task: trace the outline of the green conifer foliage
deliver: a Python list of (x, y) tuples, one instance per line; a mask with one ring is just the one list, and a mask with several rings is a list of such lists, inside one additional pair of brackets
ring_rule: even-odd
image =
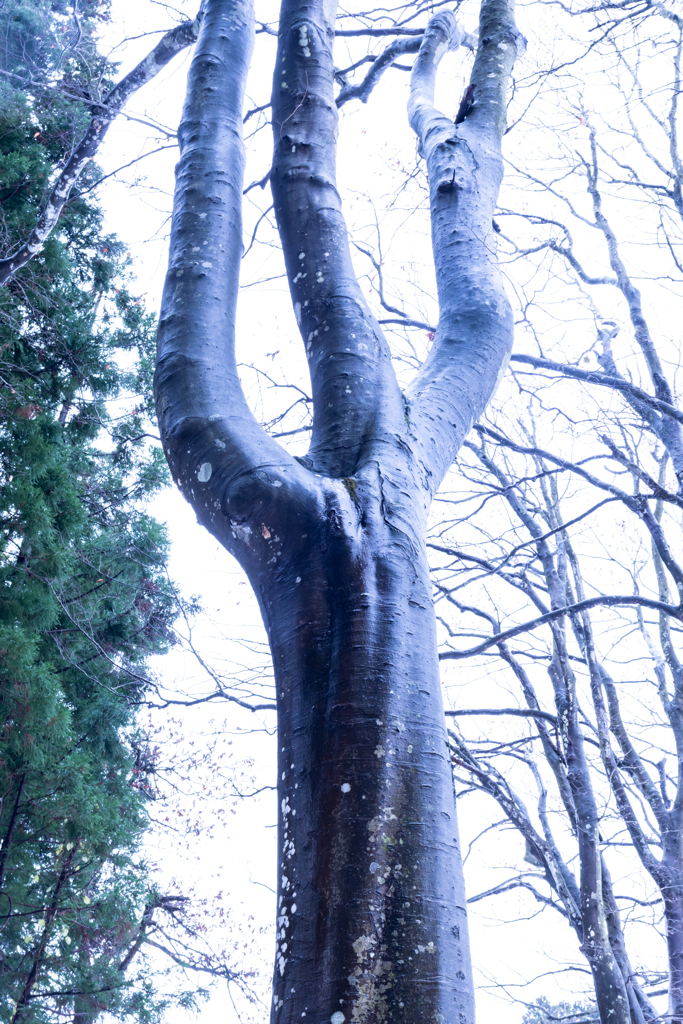
[[(159, 448), (150, 446), (150, 371), (154, 338), (153, 319), (123, 285), (128, 259), (121, 242), (103, 233), (101, 212), (86, 192), (72, 199), (44, 249), (0, 293), (0, 1019), (17, 1024), (65, 1020), (88, 1024), (105, 1010), (119, 1019), (146, 1021), (158, 1017), (164, 1001), (136, 967), (151, 918), (164, 899), (150, 886), (139, 850), (146, 823), (147, 781), (135, 759), (135, 714), (149, 687), (145, 659), (170, 647), (177, 602), (166, 574), (167, 539), (163, 527), (143, 511), (146, 502), (167, 480)], [(79, 97), (92, 93), (91, 76), (102, 71), (91, 40), (97, 18), (106, 15), (105, 5), (81, 0), (77, 20), (70, 7), (33, 0), (7, 0), (0, 10), (0, 247), (8, 254), (31, 232), (56, 159), (63, 157), (90, 117)]]

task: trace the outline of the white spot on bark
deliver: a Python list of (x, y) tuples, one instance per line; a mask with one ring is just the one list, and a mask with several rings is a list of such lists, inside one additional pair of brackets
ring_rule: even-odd
[(376, 943), (376, 938), (372, 935), (364, 935), (366, 936), (361, 936), (354, 942), (352, 947), (357, 958), (361, 959), (364, 953), (370, 950)]
[(203, 483), (207, 482), (210, 478), (212, 474), (212, 465), (208, 462), (201, 464), (199, 471), (197, 473), (197, 477), (198, 481)]
[(380, 871), (380, 864), (376, 862), (372, 862), (369, 866), (369, 872), (373, 874), (375, 874), (379, 869)]
[(299, 44), (303, 50), (304, 56), (309, 57), (310, 55), (308, 32), (308, 26), (305, 24), (300, 27)]
[(330, 1024), (344, 1024), (345, 1018), (344, 1014), (340, 1011), (335, 1011), (332, 1015), (330, 1019)]
[(374, 754), (376, 757), (381, 759), (385, 756), (385, 752), (383, 746), (379, 743), (374, 750)]
[(203, 262), (202, 265), (205, 268), (212, 268), (212, 263), (208, 262)]
[(351, 787), (349, 783), (343, 783), (341, 786), (341, 792), (344, 793), (349, 793), (351, 789)]
[(301, 252), (298, 257), (300, 259), (298, 260), (303, 260), (305, 257), (305, 252)]
[(301, 303), (297, 301), (294, 306), (295, 317), (298, 325), (300, 325), (301, 321)]
[(251, 526), (247, 523), (238, 522), (232, 526), (232, 536), (237, 539), (238, 538), (246, 544), (249, 544), (249, 539), (251, 536)]

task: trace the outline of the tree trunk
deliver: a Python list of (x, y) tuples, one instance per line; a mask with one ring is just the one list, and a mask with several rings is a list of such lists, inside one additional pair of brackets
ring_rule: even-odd
[[(306, 528), (305, 555), (255, 583), (271, 642), (277, 687), (279, 731), (279, 906), (273, 1018), (293, 1024), (303, 1019), (346, 1021), (474, 1021), (464, 894), (453, 787), (441, 699), (431, 587), (424, 544), (409, 529), (398, 535), (382, 508), (381, 482), (375, 465), (359, 478), (351, 496), (343, 484), (327, 480), (322, 499)], [(266, 516), (260, 542), (276, 549), (279, 529)]]
[(669, 970), (669, 1002), (667, 1018), (674, 1024), (682, 1024), (683, 1020), (683, 899), (681, 895), (683, 887), (675, 882), (671, 876), (680, 872), (667, 872), (671, 880), (661, 888), (664, 903), (666, 926), (666, 935)]

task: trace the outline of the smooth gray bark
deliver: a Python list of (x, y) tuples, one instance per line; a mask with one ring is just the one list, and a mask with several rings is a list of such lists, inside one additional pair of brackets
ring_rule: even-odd
[[(169, 265), (159, 328), (157, 406), (164, 447), (175, 479), (201, 521), (242, 564), (257, 594), (272, 650), (278, 703), (279, 907), (272, 1021), (301, 1024), (302, 1017), (322, 1021), (470, 1024), (474, 1006), (455, 802), (440, 688), (434, 615), (425, 543), (429, 502), (472, 420), (481, 413), (501, 373), (512, 342), (512, 318), (500, 282), (493, 248), (478, 249), (473, 235), (490, 220), (500, 177), (504, 98), (517, 40), (511, 1), (483, 0), (484, 54), (474, 69), (491, 101), (467, 127), (467, 147), (477, 147), (477, 168), (466, 161), (458, 173), (462, 191), (440, 192), (444, 156), (428, 159), (429, 184), (437, 197), (432, 223), (443, 319), (434, 349), (409, 406), (399, 390), (384, 334), (365, 303), (353, 270), (335, 175), (337, 125), (333, 57), (335, 4), (321, 0), (283, 0), (273, 90), (274, 157), (270, 180), (292, 299), (310, 368), (314, 406), (312, 442), (306, 459), (292, 459), (256, 422), (241, 391), (235, 359), (235, 309), (242, 242), (241, 199), (244, 158), (240, 121), (254, 29), (250, 0), (208, 0), (191, 70), (182, 121)], [(440, 15), (425, 35), (418, 61), (435, 63), (434, 33), (442, 33)], [(451, 253), (453, 236), (478, 259), (472, 275)], [(459, 317), (450, 289), (461, 295), (467, 315)], [(414, 92), (426, 88), (418, 69)]]

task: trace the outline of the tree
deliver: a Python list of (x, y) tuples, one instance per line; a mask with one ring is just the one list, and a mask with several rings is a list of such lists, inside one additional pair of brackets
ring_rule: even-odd
[(209, 0), (204, 9), (179, 135), (180, 147), (168, 274), (159, 326), (156, 399), (163, 444), (175, 479), (201, 521), (244, 566), (259, 599), (273, 655), (278, 704), (279, 914), (272, 1019), (300, 1022), (302, 1015), (334, 1021), (473, 1020), (473, 998), (453, 787), (446, 744), (425, 536), (430, 501), (472, 423), (480, 415), (504, 368), (511, 344), (512, 317), (496, 263), (492, 218), (502, 173), (501, 152), (508, 78), (520, 43), (510, 2), (483, 0), (479, 44), (466, 100), (455, 125), (433, 107), (435, 71), (442, 53), (459, 45), (461, 33), (452, 12), (437, 13), (423, 33), (412, 77), (410, 117), (427, 164), (432, 204), (432, 232), (441, 314), (430, 354), (406, 395), (397, 386), (387, 344), (356, 283), (335, 181), (334, 5), (286, 0), (281, 10), (272, 104), (275, 150), (269, 178), (292, 297), (310, 368), (314, 410), (311, 448), (305, 458), (290, 457), (257, 423), (241, 390), (234, 352), (234, 321), (242, 238), (242, 106), (255, 28), (248, 0)]
[[(551, 166), (534, 166), (532, 131), (527, 132), (522, 187), (538, 189), (532, 215), (516, 200), (499, 212), (503, 248), (511, 263), (534, 261), (534, 296), (523, 305), (528, 350), (512, 356), (518, 393), (526, 397), (522, 416), (518, 396), (512, 418), (503, 405), (492, 407), (461, 453), (461, 506), (433, 543), (446, 633), (441, 662), (476, 658), (521, 696), (519, 707), (478, 706), (450, 711), (461, 727), (453, 733), (454, 759), (469, 783), (488, 792), (525, 839), (527, 867), (475, 899), (522, 887), (541, 905), (557, 910), (575, 932), (592, 973), (600, 1020), (614, 1020), (615, 990), (624, 988), (631, 1022), (661, 1018), (651, 998), (669, 995), (668, 1019), (681, 1020), (681, 869), (680, 820), (681, 420), (675, 399), (680, 352), (664, 316), (669, 291), (680, 291), (680, 216), (677, 201), (677, 108), (680, 86), (681, 20), (655, 4), (624, 25), (615, 17), (603, 46), (617, 64), (595, 74), (621, 101), (613, 121), (582, 105), (585, 81), (566, 81), (555, 108), (576, 111), (578, 132)], [(466, 715), (505, 716), (529, 727), (473, 739), (464, 737)], [(642, 240), (665, 240), (647, 267), (639, 267), (623, 212), (625, 204)], [(655, 39), (661, 56), (655, 89), (641, 61), (641, 46)], [(545, 314), (561, 288), (566, 310), (555, 332)], [(638, 956), (637, 929), (645, 924), (649, 931), (648, 957)], [(541, 268), (551, 268), (552, 284), (541, 286)], [(488, 520), (471, 515), (485, 501)]]
[[(148, 745), (136, 712), (154, 693), (147, 660), (175, 645), (173, 624), (183, 605), (167, 576), (167, 531), (145, 511), (145, 504), (168, 480), (160, 449), (149, 446), (155, 320), (125, 285), (130, 260), (121, 241), (103, 232), (101, 210), (87, 194), (72, 199), (43, 249), (0, 292), (0, 879), (0, 1014), (11, 1024), (36, 1024), (67, 1017), (76, 1024), (90, 1024), (106, 1010), (114, 1019), (157, 1020), (172, 995), (191, 1006), (202, 990), (168, 977), (171, 961), (209, 976), (235, 977), (226, 955), (208, 955), (202, 944), (188, 889), (170, 894), (161, 890), (140, 849), (150, 825), (151, 780), (169, 773), (144, 755)], [(49, 77), (59, 70), (57, 54), (69, 70), (69, 89), (77, 90), (79, 62), (65, 59), (60, 12), (47, 5), (7, 3), (0, 11), (6, 81), (0, 83), (0, 204), (4, 245), (12, 252), (30, 233), (53, 166), (83, 126), (81, 99), (30, 89), (35, 80), (17, 56)], [(89, 75), (97, 70), (97, 55), (91, 48), (94, 12), (87, 6), (75, 16), (81, 45), (78, 56)], [(162, 942), (171, 959), (155, 967), (148, 953)]]

